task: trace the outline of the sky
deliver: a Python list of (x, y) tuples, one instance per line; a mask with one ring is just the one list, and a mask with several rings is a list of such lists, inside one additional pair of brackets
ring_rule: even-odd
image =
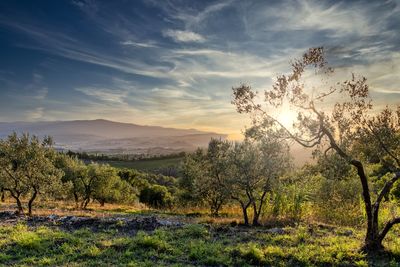
[(371, 94), (378, 105), (400, 103), (400, 0), (378, 1), (355, 1), (285, 0), (281, 1), (263, 0), (257, 1), (225, 0), (220, 1), (124, 0), (106, 1), (72, 0), (45, 1), (1, 0), (0, 5), (0, 121), (35, 121), (93, 119), (103, 119), (147, 125), (182, 128), (192, 128), (230, 134), (234, 139), (249, 122), (246, 116), (238, 114), (231, 103), (233, 86), (246, 83), (259, 90), (269, 88), (275, 76), (288, 70), (290, 60), (300, 56), (310, 47), (325, 46), (328, 61), (345, 73), (356, 72), (367, 76), (371, 89)]

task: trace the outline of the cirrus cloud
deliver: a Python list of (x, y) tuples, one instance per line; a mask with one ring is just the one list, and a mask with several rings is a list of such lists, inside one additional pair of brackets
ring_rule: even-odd
[(205, 42), (206, 39), (201, 35), (197, 33), (191, 31), (187, 31), (177, 30), (168, 29), (168, 30), (163, 31), (163, 36), (168, 37), (172, 39), (176, 42), (198, 42), (200, 43)]

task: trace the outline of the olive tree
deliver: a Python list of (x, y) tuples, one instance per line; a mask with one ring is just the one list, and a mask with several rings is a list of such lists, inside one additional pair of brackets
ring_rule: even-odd
[[(292, 62), (291, 71), (287, 74), (278, 76), (270, 89), (263, 92), (264, 100), (259, 102), (257, 91), (252, 90), (250, 86), (243, 84), (233, 89), (234, 101), (238, 112), (251, 114), (253, 121), (252, 131), (259, 133), (271, 128), (277, 128), (283, 130), (287, 139), (293, 140), (304, 147), (323, 149), (325, 154), (336, 153), (356, 170), (362, 189), (362, 198), (364, 203), (367, 220), (365, 243), (363, 247), (364, 251), (373, 251), (382, 248), (382, 241), (393, 225), (400, 223), (400, 216), (385, 223), (382, 229), (380, 229), (379, 214), (380, 205), (385, 195), (392, 189), (393, 185), (400, 177), (399, 140), (399, 127), (400, 114), (399, 107), (395, 112), (388, 108), (378, 115), (374, 112), (372, 102), (369, 96), (369, 88), (366, 78), (352, 74), (347, 80), (328, 83), (335, 78), (334, 69), (327, 64), (323, 47), (309, 49), (301, 58)], [(374, 202), (371, 192), (365, 167), (365, 163), (359, 154), (355, 153), (353, 148), (363, 141), (371, 151), (376, 151), (375, 156), (390, 166), (391, 177), (377, 193)], [(278, 108), (286, 105), (297, 111), (297, 117), (292, 127), (285, 125), (273, 111)], [(316, 80), (310, 77), (323, 78), (332, 77), (327, 80), (323, 79), (315, 85)]]
[(93, 163), (87, 165), (82, 161), (75, 157), (64, 154), (59, 154), (57, 158), (56, 165), (59, 168), (63, 170), (64, 174), (62, 178), (63, 186), (69, 198), (73, 198), (77, 208), (81, 208), (86, 209), (91, 200), (97, 200), (102, 207), (107, 203), (130, 203), (136, 199), (136, 190), (126, 181), (122, 179), (116, 169), (108, 165), (101, 165)]
[(116, 169), (106, 164), (90, 163), (92, 164), (87, 165), (84, 171), (78, 177), (83, 190), (82, 193), (80, 208), (86, 209), (91, 200), (97, 200), (103, 206), (107, 200), (108, 202), (116, 196), (112, 194), (117, 192), (113, 189), (120, 180), (118, 173)]
[(25, 134), (18, 136), (15, 132), (4, 140), (0, 140), (0, 177), (3, 190), (7, 191), (15, 199), (17, 206), (17, 213), (23, 214), (24, 210), (22, 205), (21, 198), (25, 196), (29, 196), (28, 205), (28, 215), (32, 216), (32, 207), (34, 202), (39, 194), (51, 193), (61, 188), (61, 180), (62, 172), (54, 166), (55, 152), (52, 147), (53, 142), (51, 138), (47, 137), (40, 141), (38, 137)]
[(278, 182), (278, 178), (290, 169), (291, 161), (289, 154), (288, 146), (278, 138), (269, 135), (261, 138), (261, 140), (255, 142), (248, 139), (240, 143), (236, 143), (231, 151), (230, 156), (231, 167), (230, 172), (231, 198), (239, 203), (242, 209), (245, 226), (249, 224), (248, 208), (252, 207), (253, 213), (252, 225), (259, 225), (259, 219), (262, 213), (266, 200), (267, 194), (273, 190), (274, 185)]
[(97, 200), (102, 207), (107, 203), (126, 202), (131, 202), (135, 197), (136, 192), (127, 182), (120, 179), (117, 169), (108, 165), (97, 165), (95, 168), (93, 173), (89, 169), (89, 175), (97, 176), (93, 184), (94, 190), (93, 195), (93, 199)]
[(211, 216), (218, 216), (221, 208), (229, 199), (230, 193), (228, 167), (229, 169), (229, 152), (232, 146), (232, 143), (216, 139), (212, 139), (209, 144), (206, 152), (200, 149), (191, 155), (187, 156), (183, 165), (183, 172), (187, 189), (191, 192), (194, 199), (205, 202), (210, 208)]
[(75, 203), (76, 208), (79, 208), (81, 199), (83, 197), (84, 187), (82, 181), (84, 176), (87, 175), (87, 168), (84, 162), (75, 157), (72, 157), (68, 155), (60, 153), (57, 157), (56, 166), (64, 172), (62, 179), (63, 184), (66, 192), (65, 192), (68, 198), (73, 198)]
[(140, 202), (145, 204), (153, 208), (164, 208), (171, 207), (173, 201), (173, 197), (170, 192), (169, 192), (167, 187), (160, 185), (156, 184), (150, 185), (149, 183), (149, 185), (142, 189), (140, 192), (139, 198)]

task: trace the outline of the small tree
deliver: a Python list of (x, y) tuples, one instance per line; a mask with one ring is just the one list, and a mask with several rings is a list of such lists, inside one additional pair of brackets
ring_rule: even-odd
[(149, 185), (147, 186), (141, 190), (139, 198), (141, 202), (153, 208), (160, 208), (171, 207), (171, 206), (173, 199), (172, 195), (170, 193), (166, 187), (161, 185)]
[(253, 225), (259, 225), (259, 219), (262, 213), (264, 205), (266, 201), (267, 194), (272, 191), (274, 185), (278, 180), (279, 177), (290, 169), (290, 160), (288, 147), (277, 139), (271, 135), (263, 138), (258, 142), (253, 142), (248, 139), (241, 143), (236, 143), (231, 152), (231, 194), (231, 198), (239, 202), (242, 209), (245, 226), (249, 224), (248, 208), (252, 206), (253, 212)]
[[(382, 248), (382, 241), (393, 225), (400, 223), (400, 217), (394, 218), (385, 224), (383, 229), (379, 229), (379, 208), (382, 200), (392, 188), (394, 183), (400, 178), (399, 139), (400, 121), (400, 108), (395, 113), (388, 108), (378, 115), (371, 114), (372, 106), (368, 93), (369, 89), (365, 77), (357, 77), (353, 74), (350, 79), (330, 85), (324, 81), (318, 85), (319, 90), (309, 82), (308, 70), (312, 69), (318, 78), (333, 75), (335, 71), (326, 63), (323, 47), (310, 49), (301, 59), (295, 60), (292, 64), (291, 72), (287, 75), (278, 76), (271, 89), (264, 92), (264, 107), (257, 100), (257, 92), (253, 91), (250, 86), (242, 85), (233, 89), (234, 98), (233, 102), (236, 106), (238, 112), (251, 114), (253, 118), (253, 132), (262, 133), (265, 129), (276, 128), (283, 130), (287, 138), (293, 140), (304, 147), (325, 149), (325, 154), (334, 152), (355, 168), (362, 187), (362, 194), (367, 220), (367, 229), (363, 250), (372, 251)], [(380, 161), (387, 163), (391, 168), (392, 178), (387, 181), (381, 190), (377, 194), (375, 202), (372, 201), (367, 175), (364, 168), (364, 164), (360, 155), (354, 152), (356, 145), (364, 143)], [(274, 109), (286, 105), (297, 111), (297, 118), (292, 127), (285, 126), (274, 113)], [(331, 104), (330, 109), (326, 108)]]
[(87, 175), (87, 168), (84, 162), (73, 156), (74, 157), (64, 154), (58, 154), (56, 162), (56, 166), (61, 169), (64, 173), (62, 180), (65, 189), (67, 189), (66, 196), (74, 199), (76, 208), (79, 208), (81, 199), (84, 193), (84, 187), (82, 182), (83, 176)]
[(231, 142), (214, 139), (212, 139), (209, 143), (207, 151), (199, 150), (195, 153), (186, 157), (183, 167), (183, 172), (186, 179), (186, 188), (192, 192), (194, 199), (205, 202), (210, 208), (211, 216), (218, 216), (221, 208), (229, 198), (230, 192), (228, 176), (229, 160), (229, 151), (232, 145)]
[(86, 209), (91, 200), (98, 200), (103, 207), (104, 203), (115, 197), (116, 190), (114, 190), (116, 185), (120, 180), (118, 173), (116, 169), (106, 164), (90, 163), (92, 164), (87, 165), (85, 170), (80, 173), (79, 177), (79, 182), (83, 188), (81, 202), (80, 206), (82, 209)]
[(136, 192), (132, 186), (126, 181), (121, 179), (116, 169), (110, 166), (106, 165), (91, 164), (87, 165), (76, 157), (63, 154), (59, 154), (56, 164), (58, 168), (62, 169), (65, 175), (62, 177), (63, 187), (68, 190), (67, 195), (75, 200), (76, 207), (85, 209), (91, 200), (97, 200), (102, 207), (107, 203), (122, 202), (129, 203), (136, 199)]
[(55, 158), (55, 152), (52, 147), (52, 140), (48, 137), (41, 142), (36, 136), (30, 136), (26, 133), (19, 137), (14, 133), (5, 140), (0, 140), (0, 177), (3, 188), (6, 191), (16, 200), (17, 206), (17, 211), (20, 215), (24, 213), (22, 204), (21, 197), (29, 195), (28, 208), (28, 215), (31, 217), (33, 204), (38, 194), (49, 193), (61, 188), (61, 180), (62, 172), (55, 167), (53, 163)]
[[(120, 194), (121, 190), (125, 189), (127, 188), (122, 188), (128, 184), (123, 183), (120, 178), (116, 169), (108, 165), (98, 165), (93, 174), (89, 171), (89, 175), (93, 175), (97, 177), (94, 181), (93, 186), (94, 187), (93, 198), (99, 202), (101, 206), (104, 206), (106, 202), (110, 203), (115, 202), (122, 201), (123, 196)], [(131, 194), (124, 197), (126, 198), (130, 198)]]

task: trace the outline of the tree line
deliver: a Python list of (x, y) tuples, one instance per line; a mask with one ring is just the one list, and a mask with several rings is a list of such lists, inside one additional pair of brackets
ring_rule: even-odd
[(146, 161), (168, 159), (181, 158), (185, 156), (185, 152), (174, 153), (168, 154), (153, 155), (143, 154), (115, 154), (111, 155), (102, 153), (97, 153), (77, 152), (69, 150), (64, 154), (80, 159), (88, 161), (124, 161), (128, 162), (135, 161)]
[(96, 201), (102, 205), (106, 203), (133, 203), (138, 200), (152, 207), (167, 207), (170, 203), (171, 195), (174, 191), (173, 186), (176, 182), (176, 178), (157, 174), (146, 173), (134, 170), (120, 170), (107, 164), (86, 163), (75, 156), (58, 152), (53, 147), (53, 142), (51, 138), (47, 137), (40, 141), (38, 137), (27, 134), (18, 135), (14, 133), (0, 141), (0, 186), (3, 202), (6, 194), (15, 200), (18, 214), (25, 214), (23, 200), (27, 199), (27, 215), (32, 216), (34, 203), (39, 195), (42, 199), (65, 200), (73, 200), (77, 209), (86, 209), (91, 202)]
[[(77, 209), (87, 209), (90, 203), (97, 202), (101, 205), (107, 203), (132, 204), (140, 202), (152, 208), (178, 210), (182, 208), (204, 207), (208, 209), (211, 216), (225, 216), (224, 207), (240, 207), (243, 225), (260, 225), (267, 218), (276, 220), (283, 219), (296, 222), (312, 217), (320, 221), (348, 225), (359, 225), (365, 222), (360, 199), (362, 188), (357, 179), (357, 171), (336, 153), (314, 153), (315, 163), (294, 169), (289, 151), (289, 144), (281, 138), (281, 133), (272, 132), (267, 136), (263, 135), (262, 139), (246, 138), (242, 143), (216, 139), (211, 140), (208, 147), (187, 155), (181, 165), (179, 178), (127, 169), (117, 169), (106, 164), (86, 163), (76, 157), (58, 152), (53, 149), (51, 137), (40, 141), (37, 137), (26, 134), (19, 136), (15, 133), (0, 142), (0, 188), (11, 198), (15, 200), (18, 213), (23, 214), (25, 210), (23, 203), (27, 202), (28, 209), (27, 214), (32, 215), (34, 204), (38, 197), (45, 199), (72, 201)], [(367, 162), (367, 168), (373, 192), (377, 192), (390, 177), (390, 169), (375, 158)], [(396, 183), (391, 191), (384, 196), (384, 202), (396, 205), (400, 196), (400, 184)], [(356, 146), (354, 153), (365, 155), (371, 152), (363, 146)]]

